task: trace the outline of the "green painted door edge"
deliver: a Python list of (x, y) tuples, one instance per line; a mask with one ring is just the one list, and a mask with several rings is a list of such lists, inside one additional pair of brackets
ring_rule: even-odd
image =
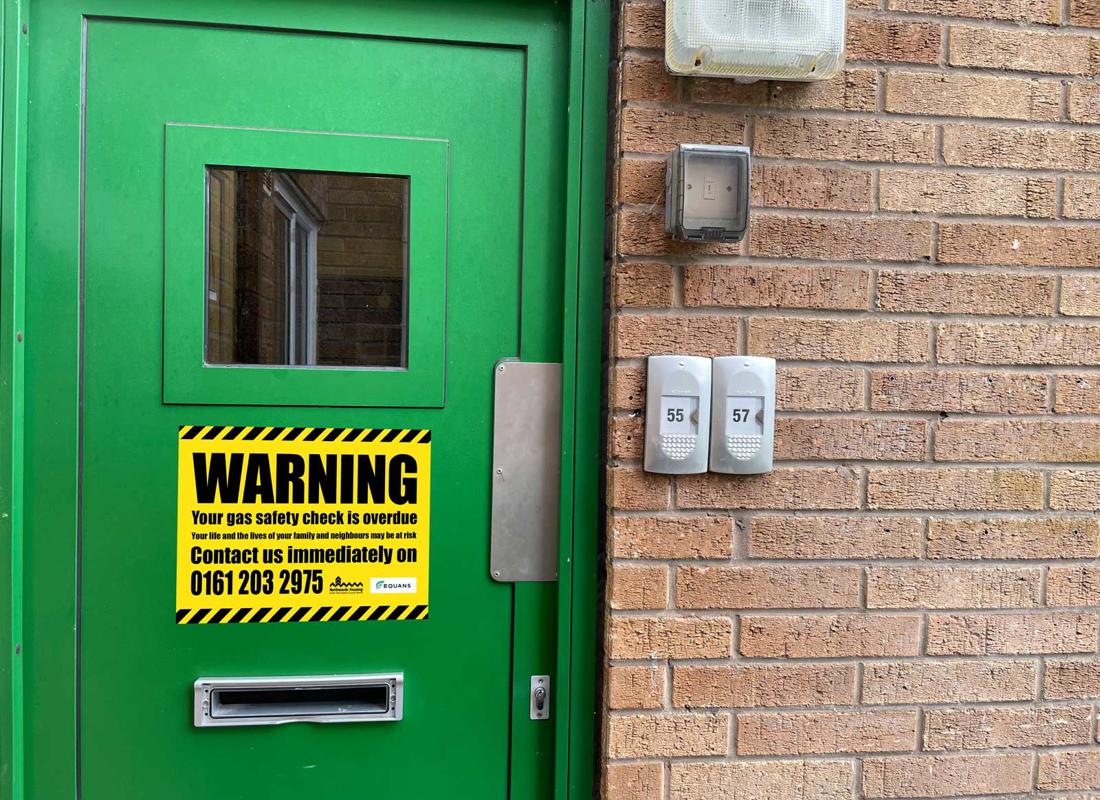
[(23, 799), (23, 764), (22, 661), (17, 650), (22, 637), (22, 494), (24, 350), (21, 334), (24, 316), (25, 201), (24, 190), (26, 167), (27, 34), (23, 34), (24, 6), (19, 0), (5, 0), (2, 9), (0, 76), (2, 99), (0, 103), (0, 310), (0, 541), (6, 543), (0, 547), (0, 602), (9, 613), (0, 613), (0, 746), (0, 798)]
[(595, 707), (597, 634), (597, 543), (599, 499), (603, 273), (603, 262), (607, 113), (607, 70), (610, 41), (610, 0), (574, 0), (571, 14), (570, 103), (567, 202), (563, 396), (572, 398), (575, 406), (563, 408), (563, 487), (572, 484), (572, 492), (563, 492), (563, 535), (570, 543), (561, 547), (557, 675), (564, 692), (558, 692), (555, 761), (555, 797), (562, 800), (594, 797), (595, 735), (599, 718)]

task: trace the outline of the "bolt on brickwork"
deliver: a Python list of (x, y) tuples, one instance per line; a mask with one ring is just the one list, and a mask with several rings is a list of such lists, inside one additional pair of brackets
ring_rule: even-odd
[[(605, 800), (872, 800), (880, 798), (1100, 798), (1100, 655), (1100, 54), (1100, 0), (849, 0), (848, 65), (839, 77), (817, 85), (671, 77), (663, 67), (664, 6), (657, 0), (622, 0), (616, 52), (608, 449), (608, 573), (602, 791)], [(776, 470), (764, 476), (655, 476), (641, 471), (644, 356), (653, 353), (766, 355), (779, 359)], [(754, 149), (751, 232), (742, 244), (676, 243), (663, 234), (664, 155), (680, 142), (747, 144)]]

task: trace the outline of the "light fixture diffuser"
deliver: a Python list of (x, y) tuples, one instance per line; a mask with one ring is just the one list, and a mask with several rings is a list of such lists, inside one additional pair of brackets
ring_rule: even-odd
[(824, 80), (835, 75), (844, 64), (845, 22), (845, 0), (666, 0), (666, 63), (670, 73), (686, 75), (802, 81)]

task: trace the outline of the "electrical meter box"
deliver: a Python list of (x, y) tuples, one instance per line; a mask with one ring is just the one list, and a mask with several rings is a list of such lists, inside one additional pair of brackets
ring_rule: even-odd
[(772, 468), (775, 407), (775, 360), (771, 358), (742, 356), (714, 358), (712, 366), (712, 406), (714, 410), (710, 457), (710, 471), (737, 474), (753, 474), (769, 472)]
[(646, 471), (667, 474), (690, 474), (706, 472), (710, 431), (711, 381), (711, 360), (703, 357), (660, 355), (647, 358), (647, 398), (644, 467)]
[(682, 241), (702, 241), (739, 242), (747, 233), (750, 198), (750, 148), (742, 146), (720, 145), (681, 144), (668, 157), (666, 167), (666, 231)]

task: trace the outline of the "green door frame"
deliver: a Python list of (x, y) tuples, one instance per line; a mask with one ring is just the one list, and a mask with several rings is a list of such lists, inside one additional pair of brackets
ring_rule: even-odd
[[(608, 0), (570, 0), (568, 134), (563, 326), (563, 395), (570, 402), (563, 409), (563, 496), (557, 625), (558, 665), (553, 717), (557, 720), (554, 760), (555, 798), (579, 800), (592, 796), (596, 719), (595, 698), (599, 444), (602, 330), (604, 191), (610, 12)], [(25, 394), (43, 387), (27, 387), (24, 368), (27, 344), (34, 341), (34, 331), (25, 331), (28, 52), (35, 36), (31, 26), (33, 0), (0, 0), (0, 341), (0, 800), (23, 800), (26, 766), (24, 754), (23, 659), (24, 640), (23, 487)], [(72, 443), (71, 477), (76, 478), (77, 427), (66, 418), (55, 432)], [(72, 389), (72, 396), (59, 399), (76, 407), (76, 360), (71, 374), (53, 382), (52, 389)], [(68, 599), (75, 613), (76, 597)], [(67, 746), (62, 736), (56, 746)]]

